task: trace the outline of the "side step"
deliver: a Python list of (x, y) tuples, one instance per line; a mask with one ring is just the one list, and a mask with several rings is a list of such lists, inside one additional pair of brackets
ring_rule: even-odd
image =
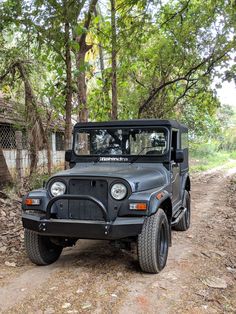
[(176, 214), (173, 218), (173, 221), (171, 223), (171, 227), (172, 227), (178, 224), (181, 219), (182, 219), (185, 214), (187, 210), (187, 208), (182, 208), (178, 210)]

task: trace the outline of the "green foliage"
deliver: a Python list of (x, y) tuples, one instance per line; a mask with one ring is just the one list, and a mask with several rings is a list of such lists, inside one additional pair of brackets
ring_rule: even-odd
[(226, 130), (225, 130), (221, 136), (221, 141), (220, 148), (226, 150), (234, 152), (236, 151), (236, 128), (235, 126), (230, 128)]
[(26, 188), (29, 190), (38, 189), (43, 187), (44, 182), (45, 182), (49, 179), (49, 175), (46, 173), (36, 173), (38, 174), (33, 174), (28, 183), (30, 185)]
[[(235, 79), (235, 65), (230, 61), (235, 50), (235, 8), (223, 0), (211, 1), (157, 1), (117, 0), (116, 16), (117, 22), (117, 59), (118, 107), (119, 119), (131, 119), (139, 117), (150, 118), (175, 118), (189, 126), (191, 138), (195, 141), (199, 138), (205, 142), (206, 138), (220, 138), (217, 148), (232, 150), (236, 149), (236, 139), (232, 135), (233, 125), (227, 124), (232, 115), (230, 108), (222, 107), (215, 95), (212, 85), (214, 77), (230, 80)], [(91, 27), (88, 29), (84, 27), (84, 13), (90, 2), (77, 0), (59, 1), (38, 0), (22, 1), (5, 0), (0, 3), (0, 17), (2, 26), (0, 30), (0, 77), (18, 58), (27, 63), (32, 83), (38, 99), (43, 103), (46, 111), (54, 110), (57, 114), (65, 115), (65, 107), (68, 78), (65, 58), (66, 48), (68, 44), (72, 67), (72, 111), (78, 116), (77, 101), (78, 97), (77, 80), (81, 73), (85, 74), (87, 86), (87, 103), (91, 120), (100, 121), (110, 119), (111, 105), (111, 40), (110, 1), (105, 2), (106, 7), (96, 8), (97, 14), (92, 16)], [(5, 95), (19, 102), (24, 102), (22, 84), (17, 73), (11, 73), (0, 84)], [(75, 56), (81, 48), (75, 38), (87, 34), (89, 43), (93, 46), (92, 53), (88, 54), (85, 64), (78, 69)], [(65, 25), (69, 26), (69, 39), (65, 40)], [(222, 66), (227, 72), (221, 70)]]
[[(36, 173), (31, 176), (27, 182), (27, 190), (32, 190), (41, 188), (45, 185), (43, 184), (46, 183), (50, 177), (49, 174), (41, 169), (38, 169), (37, 175)], [(52, 175), (56, 173), (60, 170), (61, 170), (61, 167), (54, 167), (52, 170)]]
[(217, 151), (219, 152), (214, 152), (214, 153), (207, 156), (202, 156), (200, 155), (198, 159), (190, 159), (190, 170), (191, 172), (195, 172), (206, 171), (216, 167), (228, 167), (230, 168), (235, 166), (236, 164), (236, 160), (231, 160), (233, 159), (230, 153), (226, 151)]
[(201, 142), (203, 143), (191, 143), (190, 148), (190, 168), (191, 172), (195, 172), (204, 171), (211, 169), (215, 167), (220, 167), (224, 166), (232, 167), (236, 165), (236, 155), (235, 151), (231, 152), (224, 150), (219, 150), (219, 142), (213, 141), (208, 141), (207, 143)]
[(196, 158), (194, 159), (203, 158), (207, 158), (215, 154), (219, 151), (219, 142), (210, 140), (212, 141), (204, 142), (189, 142), (189, 145), (191, 157)]

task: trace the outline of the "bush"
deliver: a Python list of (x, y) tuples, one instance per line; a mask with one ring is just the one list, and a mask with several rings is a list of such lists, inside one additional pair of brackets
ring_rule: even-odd
[(229, 162), (231, 158), (236, 160), (236, 151), (231, 152), (226, 150), (221, 150), (220, 147), (220, 142), (214, 141), (209, 141), (206, 143), (194, 142), (190, 143), (190, 165), (191, 171), (203, 171), (217, 167)]
[(219, 149), (219, 143), (215, 141), (210, 141), (206, 143), (196, 142), (194, 142), (190, 143), (190, 156), (194, 158), (199, 158), (206, 157), (212, 155), (214, 155)]

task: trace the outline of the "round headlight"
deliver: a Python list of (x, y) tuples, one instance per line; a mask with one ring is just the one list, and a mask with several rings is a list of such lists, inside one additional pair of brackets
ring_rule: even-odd
[(125, 198), (127, 194), (127, 188), (124, 184), (120, 183), (118, 183), (114, 184), (111, 188), (111, 196), (116, 200), (121, 200)]
[(64, 194), (66, 190), (66, 185), (62, 182), (58, 182), (60, 181), (56, 182), (55, 182), (51, 185), (50, 190), (51, 194), (54, 196), (59, 196)]

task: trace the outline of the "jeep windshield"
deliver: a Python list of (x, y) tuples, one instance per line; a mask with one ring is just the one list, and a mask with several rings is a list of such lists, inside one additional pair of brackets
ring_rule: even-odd
[(77, 156), (144, 156), (148, 155), (161, 156), (168, 152), (168, 131), (165, 127), (137, 128), (118, 128), (111, 127), (107, 128), (100, 128), (98, 129), (94, 128), (88, 129), (90, 128), (79, 129), (75, 130), (74, 151)]

